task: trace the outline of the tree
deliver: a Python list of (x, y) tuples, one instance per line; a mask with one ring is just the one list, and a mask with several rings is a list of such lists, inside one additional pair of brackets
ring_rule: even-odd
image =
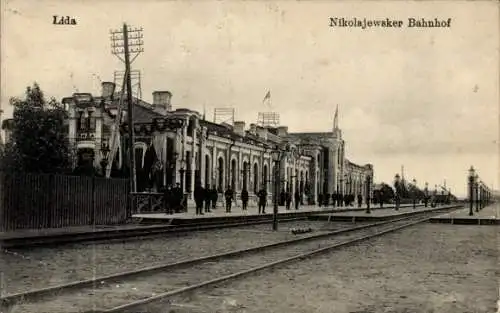
[(380, 196), (384, 202), (390, 202), (390, 200), (394, 199), (394, 192), (390, 185), (386, 184), (387, 183), (382, 183), (381, 185), (380, 192)]
[(11, 140), (7, 144), (4, 152), (2, 156), (2, 163), (9, 169), (26, 172), (58, 173), (66, 171), (70, 168), (71, 156), (67, 140), (65, 121), (67, 117), (67, 113), (61, 104), (52, 98), (47, 102), (39, 85), (35, 82), (32, 87), (27, 87), (25, 99), (11, 98), (10, 103), (14, 107)]

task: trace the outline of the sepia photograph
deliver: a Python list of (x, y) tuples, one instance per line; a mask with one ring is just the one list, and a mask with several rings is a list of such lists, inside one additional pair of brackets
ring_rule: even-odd
[(0, 9), (0, 313), (443, 313), (500, 313), (500, 2), (494, 0), (458, 1), (354, 0), (143, 0), (3, 0)]

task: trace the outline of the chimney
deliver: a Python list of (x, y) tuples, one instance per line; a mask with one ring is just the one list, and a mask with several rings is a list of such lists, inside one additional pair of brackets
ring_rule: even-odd
[(257, 133), (259, 137), (265, 140), (267, 140), (267, 136), (268, 132), (267, 128), (262, 127), (258, 127), (260, 128), (257, 128)]
[(116, 85), (112, 82), (102, 82), (102, 97), (105, 98), (112, 98), (115, 90)]
[(171, 100), (172, 94), (168, 91), (154, 91), (153, 94), (153, 108), (163, 109), (163, 110), (167, 111), (167, 112), (172, 110), (171, 105)]
[(239, 134), (237, 135), (244, 136), (245, 134), (245, 122), (243, 121), (235, 121), (234, 124), (233, 129), (234, 133)]
[(286, 126), (281, 126), (277, 128), (278, 130), (278, 135), (279, 137), (283, 137), (287, 136), (288, 132), (288, 127)]
[(253, 123), (251, 123), (250, 126), (250, 133), (254, 135), (257, 134), (257, 125)]

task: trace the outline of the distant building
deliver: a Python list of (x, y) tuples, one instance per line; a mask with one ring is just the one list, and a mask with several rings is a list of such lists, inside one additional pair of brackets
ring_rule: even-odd
[[(165, 185), (181, 183), (185, 191), (192, 193), (196, 182), (222, 190), (230, 187), (238, 194), (245, 188), (252, 196), (263, 186), (270, 195), (275, 192), (272, 182), (274, 170), (271, 154), (276, 145), (286, 143), (292, 153), (281, 160), (279, 192), (298, 190), (303, 195), (304, 203), (316, 203), (319, 194), (350, 193), (365, 196), (365, 184), (367, 175), (373, 178), (373, 165), (357, 165), (345, 159), (345, 144), (338, 126), (338, 110), (336, 111), (332, 131), (319, 133), (289, 133), (287, 126), (265, 127), (252, 123), (247, 127), (244, 121), (235, 121), (234, 125), (218, 124), (207, 121), (196, 111), (184, 108), (173, 110), (171, 103), (172, 94), (167, 91), (154, 91), (152, 105), (135, 98), (133, 117), (136, 131), (135, 145), (138, 186), (139, 191), (149, 188), (157, 189)], [(104, 82), (101, 96), (79, 93), (61, 100), (69, 112), (68, 131), (69, 142), (76, 150), (74, 164), (76, 168), (90, 162), (95, 168), (100, 169), (102, 142), (109, 143), (118, 107), (119, 100), (113, 83)], [(150, 132), (151, 126), (156, 119), (175, 117), (184, 120), (184, 126), (177, 130), (166, 129), (161, 132)], [(115, 171), (123, 170), (129, 162), (125, 137), (120, 137), (121, 144), (112, 165)]]

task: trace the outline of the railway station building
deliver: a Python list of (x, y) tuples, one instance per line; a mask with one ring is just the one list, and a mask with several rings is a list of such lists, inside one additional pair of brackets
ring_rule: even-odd
[[(256, 193), (262, 188), (266, 188), (270, 200), (274, 192), (297, 191), (303, 196), (304, 204), (316, 204), (319, 195), (339, 193), (344, 194), (361, 195), (366, 200), (366, 186), (367, 176), (373, 183), (373, 168), (372, 164), (358, 165), (346, 159), (346, 147), (339, 124), (338, 110), (336, 110), (332, 129), (325, 132), (300, 133), (291, 131), (285, 126), (267, 126), (239, 121), (230, 124), (207, 121), (199, 112), (186, 108), (171, 109), (172, 94), (168, 91), (154, 91), (152, 104), (134, 98), (133, 111), (135, 138), (134, 142), (137, 184), (137, 191), (158, 191), (164, 186), (179, 184), (192, 200), (195, 182), (222, 192), (231, 186), (238, 199), (241, 190), (246, 189), (252, 200), (256, 201)], [(115, 132), (115, 128), (120, 96), (112, 82), (102, 82), (102, 95), (95, 96), (88, 93), (76, 93), (61, 100), (69, 112), (68, 127), (68, 141), (75, 150), (73, 162), (75, 169), (89, 166), (104, 172), (102, 159), (106, 158), (103, 147), (112, 145), (112, 135), (116, 133), (119, 142), (112, 163), (111, 177), (128, 172), (128, 137), (126, 132)], [(281, 154), (279, 165), (279, 191), (273, 182), (276, 176), (273, 151), (286, 145), (287, 152)], [(166, 127), (170, 119), (183, 122), (175, 127)]]

